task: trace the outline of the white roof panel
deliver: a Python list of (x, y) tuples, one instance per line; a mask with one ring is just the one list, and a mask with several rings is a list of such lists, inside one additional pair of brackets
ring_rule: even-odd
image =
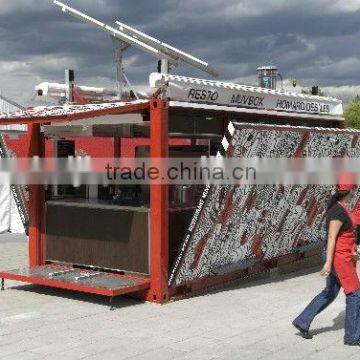
[(225, 106), (220, 105), (202, 104), (188, 102), (174, 101), (170, 101), (168, 106), (175, 108), (183, 108), (204, 110), (234, 113), (255, 114), (281, 117), (288, 118), (313, 119), (325, 120), (338, 121), (342, 121), (345, 119), (340, 116), (328, 116), (313, 114), (303, 114), (299, 113), (283, 112), (271, 110), (263, 110)]
[(163, 88), (166, 94), (166, 97), (173, 101), (192, 103), (216, 105), (225, 106), (233, 108), (243, 108), (282, 112), (301, 114), (317, 114), (320, 116), (334, 116), (341, 117), (343, 113), (342, 101), (334, 98), (317, 96), (272, 90), (251, 86), (224, 82), (179, 76), (154, 73), (150, 75), (150, 86), (153, 88)]

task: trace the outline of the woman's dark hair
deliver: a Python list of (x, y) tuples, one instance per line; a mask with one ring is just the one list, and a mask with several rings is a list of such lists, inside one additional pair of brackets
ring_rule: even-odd
[(336, 191), (336, 192), (331, 198), (329, 201), (327, 208), (327, 210), (328, 210), (334, 206), (338, 201), (340, 201), (350, 193), (349, 189), (344, 191)]

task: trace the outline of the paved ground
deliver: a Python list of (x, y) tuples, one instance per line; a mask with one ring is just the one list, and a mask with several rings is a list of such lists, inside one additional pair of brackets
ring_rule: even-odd
[[(308, 271), (299, 274), (258, 282), (208, 295), (175, 302), (162, 306), (121, 298), (117, 301), (117, 309), (111, 313), (106, 302), (101, 298), (57, 290), (52, 290), (11, 282), (6, 283), (7, 290), (0, 293), (0, 359), (97, 359), (101, 360), (122, 359), (187, 359), (191, 360), (204, 359), (309, 359), (358, 359), (360, 349), (343, 347), (344, 295), (340, 296), (332, 306), (315, 321), (313, 331), (316, 335), (312, 341), (306, 341), (299, 337), (290, 324), (291, 320), (323, 285), (323, 281), (315, 271)], [(15, 268), (25, 264), (26, 241), (24, 237), (13, 235), (0, 235), (0, 269)]]

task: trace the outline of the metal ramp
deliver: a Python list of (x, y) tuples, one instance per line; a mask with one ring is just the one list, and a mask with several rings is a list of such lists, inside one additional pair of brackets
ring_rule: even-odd
[(51, 264), (42, 266), (22, 268), (4, 272), (0, 272), (0, 277), (2, 280), (2, 291), (4, 288), (4, 281), (5, 279), (45, 286), (105, 296), (112, 297), (148, 289), (150, 286), (150, 281), (148, 277), (139, 275), (127, 275), (77, 268), (69, 266), (55, 265)]

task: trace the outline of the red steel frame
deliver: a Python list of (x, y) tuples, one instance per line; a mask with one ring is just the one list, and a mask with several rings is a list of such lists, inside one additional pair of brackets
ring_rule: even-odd
[[(43, 265), (44, 261), (44, 233), (43, 229), (44, 221), (43, 222), (44, 214), (44, 190), (42, 186), (38, 185), (30, 185), (29, 188), (29, 266), (31, 267)], [(35, 157), (33, 156), (43, 157), (45, 146), (44, 137), (40, 130), (40, 124), (29, 124), (29, 140), (28, 157)]]
[[(28, 157), (40, 156), (45, 156), (44, 145), (44, 138), (40, 126), (48, 123), (70, 121), (111, 114), (122, 114), (146, 111), (150, 111), (151, 134), (150, 139), (150, 153), (155, 165), (160, 165), (158, 159), (168, 157), (169, 150), (168, 123), (168, 102), (154, 98), (149, 103), (135, 104), (130, 104), (116, 109), (104, 110), (55, 117), (31, 116), (27, 118), (16, 118), (4, 120), (0, 124), (28, 124), (28, 136), (29, 140)], [(168, 224), (169, 220), (168, 185), (164, 184), (150, 184), (150, 288), (146, 294), (146, 299), (153, 302), (163, 303), (169, 300), (168, 276), (169, 243)], [(44, 251), (45, 253), (44, 208), (45, 199), (43, 187), (38, 185), (29, 185), (29, 263), (30, 267), (45, 265)], [(125, 293), (124, 289), (117, 291), (107, 291), (76, 284), (60, 283), (56, 281), (37, 278), (24, 277), (3, 272), (0, 276), (9, 279), (27, 282), (31, 282), (46, 286), (62, 288), (77, 291), (100, 294), (107, 296), (113, 296)], [(182, 138), (169, 143), (176, 145), (188, 145)], [(146, 283), (132, 289), (135, 292), (149, 287)]]
[[(169, 255), (169, 238), (168, 229), (169, 219), (168, 188), (168, 184), (151, 184), (150, 187), (150, 284), (150, 290), (147, 296), (147, 300), (155, 302), (162, 303), (169, 300), (168, 276), (169, 271), (168, 267)], [(167, 102), (157, 99), (153, 99), (150, 104), (151, 140), (151, 148), (150, 152), (151, 158), (155, 165), (160, 164), (156, 159), (167, 158), (169, 152), (168, 145), (169, 141), (168, 134), (168, 118), (169, 110)]]

